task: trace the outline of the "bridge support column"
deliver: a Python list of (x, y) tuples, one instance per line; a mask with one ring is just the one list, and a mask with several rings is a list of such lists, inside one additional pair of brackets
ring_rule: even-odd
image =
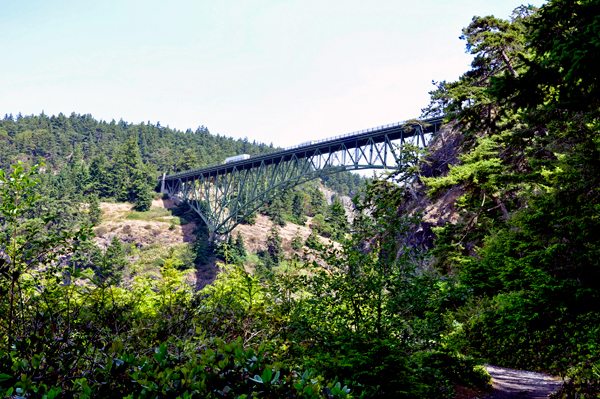
[(163, 173), (162, 177), (161, 188), (160, 193), (163, 194), (168, 193), (165, 188), (165, 181), (166, 173)]

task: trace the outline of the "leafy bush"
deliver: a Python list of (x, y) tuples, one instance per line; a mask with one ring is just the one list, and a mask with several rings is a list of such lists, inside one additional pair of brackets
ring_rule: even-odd
[[(122, 262), (125, 251), (117, 238), (96, 273), (70, 262), (68, 267), (61, 267), (60, 257), (88, 247), (89, 229), (54, 236), (44, 231), (44, 223), (22, 222), (13, 216), (34, 203), (36, 197), (20, 196), (26, 202), (15, 202), (13, 195), (34, 186), (33, 175), (17, 167), (12, 180), (0, 187), (6, 231), (26, 232), (1, 243), (9, 261), (1, 259), (0, 288), (9, 295), (0, 296), (0, 309), (11, 317), (0, 321), (0, 394), (35, 398), (96, 397), (164, 398), (168, 397), (305, 398), (341, 398), (382, 396), (435, 398), (452, 396), (449, 381), (479, 383), (473, 372), (473, 362), (443, 351), (444, 319), (439, 315), (461, 291), (456, 283), (420, 269), (419, 259), (409, 249), (397, 247), (397, 238), (404, 230), (407, 220), (400, 218), (358, 218), (356, 241), (345, 240), (340, 248), (319, 246), (320, 253), (312, 253), (325, 264), (288, 259), (285, 272), (265, 272), (261, 280), (238, 266), (224, 266), (214, 282), (194, 295), (186, 281), (186, 272), (178, 270), (189, 245), (169, 251), (159, 246), (143, 249), (133, 277), (121, 285), (114, 265)], [(373, 223), (392, 220), (387, 230), (372, 235)], [(161, 260), (161, 269), (143, 272), (143, 266)]]
[(455, 280), (427, 271), (422, 267), (423, 256), (419, 253), (399, 244), (415, 220), (398, 214), (394, 202), (398, 193), (390, 189), (384, 181), (368, 188), (366, 202), (357, 208), (364, 212), (356, 216), (353, 227), (354, 236), (342, 238), (341, 246), (319, 246), (310, 256), (321, 261), (297, 260), (288, 274), (278, 274), (269, 282), (271, 291), (290, 321), (290, 333), (302, 344), (291, 348), (296, 356), (304, 356), (308, 365), (327, 376), (335, 375), (356, 384), (356, 393), (369, 397), (451, 397), (454, 389), (449, 382), (478, 385), (484, 385), (487, 381), (480, 371), (474, 371), (475, 361), (454, 355), (444, 349), (445, 340), (442, 334), (448, 327), (441, 313), (454, 304), (465, 300), (467, 293)]

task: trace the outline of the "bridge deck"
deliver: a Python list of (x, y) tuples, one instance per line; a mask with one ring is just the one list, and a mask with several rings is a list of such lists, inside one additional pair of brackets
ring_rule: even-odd
[[(242, 161), (216, 165), (204, 168), (199, 168), (173, 174), (165, 177), (165, 181), (194, 177), (206, 177), (228, 173), (231, 173), (234, 169), (238, 170), (250, 169), (260, 166), (289, 161), (292, 157), (303, 158), (314, 156), (317, 151), (322, 154), (339, 151), (338, 147), (343, 145), (346, 149), (358, 148), (365, 145), (370, 141), (380, 143), (388, 140), (392, 141), (404, 138), (409, 138), (420, 132), (416, 129), (407, 127), (406, 122), (400, 122), (395, 124), (391, 124), (321, 140), (313, 144), (290, 147), (283, 150), (267, 154), (258, 155)], [(443, 120), (442, 117), (423, 120), (425, 134), (436, 133)]]

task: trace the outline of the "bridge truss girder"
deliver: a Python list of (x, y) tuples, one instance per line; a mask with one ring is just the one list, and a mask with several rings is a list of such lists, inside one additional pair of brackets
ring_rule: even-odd
[(284, 191), (314, 179), (342, 171), (369, 169), (395, 169), (404, 165), (403, 148), (406, 143), (425, 148), (432, 135), (424, 133), (418, 124), (411, 135), (394, 135), (383, 133), (376, 137), (349, 139), (342, 142), (322, 143), (316, 146), (298, 147), (291, 155), (289, 151), (283, 151), (253, 162), (249, 167), (248, 162), (242, 162), (221, 168), (207, 168), (201, 173), (188, 173), (181, 176), (170, 177), (164, 181), (166, 190), (171, 196), (188, 203), (202, 218), (212, 233), (226, 234), (264, 204), (270, 202)]

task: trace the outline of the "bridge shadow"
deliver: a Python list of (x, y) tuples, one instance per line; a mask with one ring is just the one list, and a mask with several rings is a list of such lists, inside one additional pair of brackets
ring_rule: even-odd
[[(195, 292), (199, 291), (206, 286), (213, 283), (218, 273), (219, 269), (216, 264), (218, 260), (215, 256), (211, 256), (206, 264), (199, 267), (188, 274), (187, 282)], [(196, 233), (197, 227), (196, 223), (193, 221), (181, 226), (181, 239), (183, 243), (193, 244), (196, 238)], [(161, 207), (172, 210), (184, 203), (180, 200), (175, 198), (171, 199), (164, 199), (162, 198), (153, 200), (153, 207)]]

